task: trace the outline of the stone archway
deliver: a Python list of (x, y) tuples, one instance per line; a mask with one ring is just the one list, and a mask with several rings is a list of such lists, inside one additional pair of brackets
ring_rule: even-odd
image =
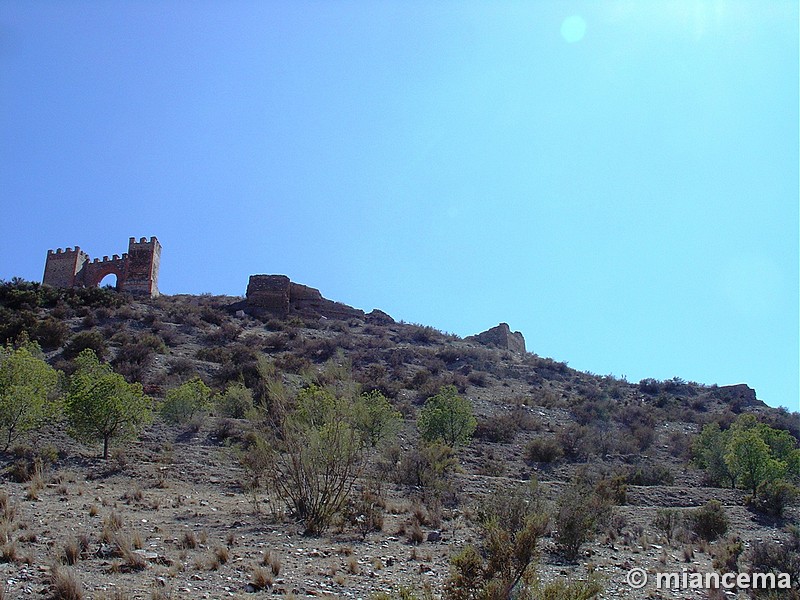
[(99, 287), (104, 278), (110, 275), (114, 275), (116, 279), (115, 289), (120, 291), (124, 280), (124, 272), (120, 265), (114, 263), (118, 261), (110, 261), (107, 263), (89, 263), (86, 275), (84, 279), (86, 287)]
[(118, 291), (121, 289), (120, 284), (120, 278), (115, 272), (111, 272), (106, 275), (98, 282), (97, 287), (103, 288), (106, 287), (110, 287)]

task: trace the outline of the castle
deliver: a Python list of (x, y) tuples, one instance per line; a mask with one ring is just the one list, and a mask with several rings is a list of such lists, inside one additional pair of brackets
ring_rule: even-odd
[(155, 297), (159, 295), (158, 284), (158, 275), (160, 263), (161, 245), (154, 235), (150, 240), (144, 237), (138, 241), (133, 237), (129, 238), (128, 252), (120, 256), (116, 254), (111, 258), (107, 257), (91, 259), (80, 247), (52, 250), (48, 250), (43, 280), (43, 284), (61, 288), (80, 287), (97, 287), (106, 275), (113, 274), (117, 277), (117, 290), (134, 294)]

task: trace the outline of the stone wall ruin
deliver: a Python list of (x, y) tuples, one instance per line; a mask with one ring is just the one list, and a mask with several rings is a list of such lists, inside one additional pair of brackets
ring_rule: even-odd
[(129, 238), (128, 252), (121, 255), (103, 256), (102, 260), (98, 258), (91, 259), (80, 247), (52, 250), (48, 250), (43, 280), (43, 284), (61, 288), (84, 287), (97, 287), (106, 275), (113, 274), (117, 277), (116, 290), (136, 295), (159, 296), (158, 277), (160, 263), (161, 245), (154, 235), (149, 240), (143, 236), (138, 242), (134, 237)]

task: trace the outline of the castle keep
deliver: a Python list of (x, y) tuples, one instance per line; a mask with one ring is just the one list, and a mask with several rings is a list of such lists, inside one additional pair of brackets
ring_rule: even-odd
[(138, 241), (133, 237), (129, 238), (128, 252), (121, 255), (105, 256), (101, 259), (97, 258), (91, 259), (80, 247), (52, 250), (48, 250), (43, 280), (43, 284), (61, 288), (78, 287), (97, 287), (105, 276), (113, 273), (117, 278), (116, 290), (153, 297), (159, 296), (157, 281), (160, 263), (161, 245), (154, 235), (149, 241), (145, 236)]

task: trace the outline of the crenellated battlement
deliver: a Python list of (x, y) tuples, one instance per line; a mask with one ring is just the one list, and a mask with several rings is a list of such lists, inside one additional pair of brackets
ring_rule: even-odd
[(150, 238), (142, 237), (138, 243), (134, 237), (129, 238), (128, 252), (92, 259), (77, 246), (64, 248), (48, 249), (43, 283), (56, 287), (96, 287), (109, 273), (117, 276), (117, 290), (139, 294), (144, 294), (154, 297), (159, 295), (157, 283), (160, 260), (161, 246), (156, 236)]
[(145, 237), (141, 237), (137, 242), (135, 237), (129, 237), (129, 247), (135, 245), (154, 245), (159, 244), (158, 239), (153, 235), (149, 240)]
[(79, 253), (85, 255), (85, 252), (82, 251), (78, 245), (74, 249), (68, 246), (66, 249), (58, 248), (55, 251), (51, 249), (47, 252), (48, 256), (60, 256), (65, 258)]

